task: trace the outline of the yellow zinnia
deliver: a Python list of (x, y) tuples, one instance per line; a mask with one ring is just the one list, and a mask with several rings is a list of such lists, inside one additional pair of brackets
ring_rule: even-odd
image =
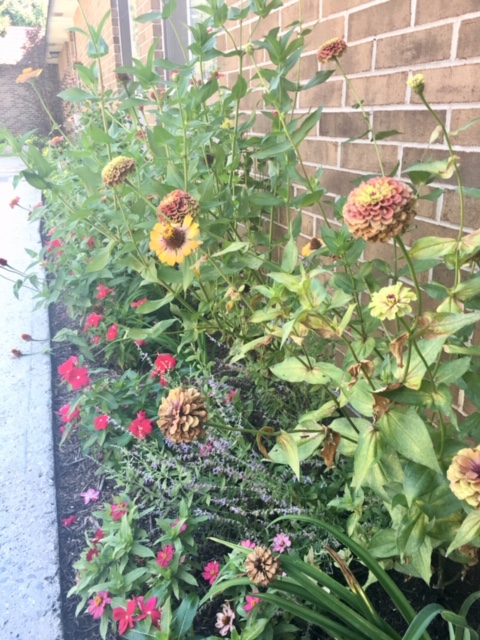
[(191, 215), (187, 215), (181, 224), (172, 224), (164, 222), (157, 223), (153, 228), (150, 235), (150, 249), (155, 252), (160, 261), (171, 266), (182, 263), (186, 257), (201, 245), (201, 240), (197, 240), (199, 233), (199, 225), (193, 222)]
[(43, 69), (34, 69), (30, 67), (24, 69), (20, 75), (16, 78), (16, 83), (20, 84), (28, 82), (38, 77), (42, 73)]
[(409, 288), (404, 286), (400, 281), (391, 286), (384, 287), (377, 292), (374, 292), (371, 297), (371, 301), (369, 307), (371, 315), (382, 320), (392, 320), (396, 317), (401, 317), (412, 312), (412, 308), (410, 302), (417, 300), (416, 294)]

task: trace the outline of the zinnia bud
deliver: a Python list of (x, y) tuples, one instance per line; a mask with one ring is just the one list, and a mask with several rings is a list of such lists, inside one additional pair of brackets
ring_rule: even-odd
[(385, 242), (405, 231), (410, 225), (416, 213), (414, 209), (415, 198), (411, 189), (408, 185), (394, 178), (388, 177), (377, 177), (362, 183), (350, 193), (343, 209), (343, 214), (346, 225), (352, 234), (365, 240), (375, 242)]
[(24, 333), (20, 336), (24, 341), (29, 342), (30, 342), (34, 339), (28, 334)]
[(425, 86), (425, 78), (423, 74), (419, 73), (412, 76), (407, 80), (407, 85), (412, 89), (414, 93), (419, 95), (423, 94)]
[(17, 358), (21, 357), (23, 354), (20, 350), (16, 349), (11, 349), (12, 357)]

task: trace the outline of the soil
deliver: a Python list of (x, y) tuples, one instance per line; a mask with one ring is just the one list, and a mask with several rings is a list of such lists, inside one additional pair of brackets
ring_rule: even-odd
[[(62, 596), (62, 611), (65, 640), (100, 640), (99, 625), (87, 612), (76, 617), (75, 613), (79, 598), (66, 596), (75, 582), (75, 573), (73, 565), (85, 547), (85, 531), (94, 532), (99, 525), (92, 514), (96, 507), (96, 503), (84, 505), (80, 493), (90, 487), (101, 488), (101, 498), (107, 502), (114, 489), (103, 477), (98, 464), (93, 459), (82, 456), (79, 440), (74, 434), (60, 448), (62, 422), (56, 412), (62, 405), (71, 401), (74, 394), (68, 392), (59, 380), (56, 368), (72, 354), (72, 348), (62, 343), (52, 343), (52, 370), (53, 418), (55, 446), (55, 466), (59, 531), (60, 573)], [(469, 569), (465, 576), (442, 590), (429, 587), (421, 580), (406, 577), (396, 572), (390, 574), (417, 612), (429, 603), (438, 603), (457, 613), (466, 597), (477, 590), (480, 583), (480, 564)], [(402, 634), (406, 627), (400, 614), (395, 610), (379, 585), (374, 583), (368, 590), (368, 595), (379, 615)], [(51, 335), (55, 335), (58, 330), (70, 324), (61, 305), (51, 305), (50, 310)], [(446, 624), (438, 615), (428, 629), (431, 640), (446, 640), (449, 636)], [(447, 562), (445, 569), (445, 581), (451, 579), (460, 565)], [(471, 609), (470, 622), (480, 625), (480, 605), (476, 604)], [(220, 604), (214, 601), (204, 613), (205, 620), (211, 621)], [(216, 633), (209, 623), (200, 624), (197, 632), (207, 635)], [(75, 514), (77, 520), (72, 526), (64, 527), (61, 520)], [(355, 572), (361, 583), (367, 578), (364, 567), (357, 567)], [(312, 640), (322, 640), (328, 636), (309, 633)], [(115, 640), (115, 635), (110, 633), (107, 640)]]

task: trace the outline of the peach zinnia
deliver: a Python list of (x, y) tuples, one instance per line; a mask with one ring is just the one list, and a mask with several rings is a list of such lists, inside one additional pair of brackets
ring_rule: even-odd
[(447, 477), (450, 482), (450, 488), (454, 495), (461, 500), (465, 500), (471, 506), (478, 509), (480, 508), (480, 445), (475, 448), (466, 448), (459, 450), (454, 457), (450, 466), (447, 472)]
[(182, 223), (189, 214), (193, 219), (199, 210), (199, 203), (188, 193), (179, 189), (177, 189), (166, 195), (161, 201), (157, 209), (157, 214), (160, 220), (167, 218), (176, 223)]
[(161, 222), (157, 223), (153, 228), (150, 235), (150, 241), (149, 246), (151, 250), (155, 252), (159, 260), (164, 263), (171, 266), (182, 263), (188, 255), (198, 248), (202, 241), (197, 239), (199, 234), (199, 225), (193, 222), (191, 216), (187, 215), (182, 224), (173, 224)]
[(332, 59), (338, 58), (348, 49), (347, 44), (344, 39), (339, 37), (335, 37), (327, 41), (321, 45), (317, 52), (317, 58), (319, 62), (324, 63), (329, 61)]
[(376, 177), (362, 183), (350, 193), (343, 209), (344, 220), (349, 230), (355, 237), (374, 242), (385, 242), (405, 231), (410, 225), (416, 213), (414, 209), (415, 198), (411, 189), (408, 185), (394, 178), (388, 177)]

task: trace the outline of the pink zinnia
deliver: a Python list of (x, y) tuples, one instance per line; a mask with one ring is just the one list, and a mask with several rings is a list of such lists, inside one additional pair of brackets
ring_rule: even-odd
[(243, 547), (252, 549), (256, 548), (257, 544), (253, 542), (248, 539), (240, 541), (240, 545)]
[(85, 505), (89, 504), (89, 502), (93, 501), (97, 501), (99, 498), (99, 491), (95, 489), (91, 488), (89, 488), (84, 492), (80, 493), (80, 496), (84, 499), (84, 503)]
[(154, 596), (150, 597), (145, 603), (143, 595), (136, 598), (136, 603), (140, 610), (140, 614), (134, 618), (135, 622), (143, 619), (150, 616), (151, 620), (153, 626), (159, 628), (159, 624), (161, 620), (161, 612), (157, 608), (157, 597)]
[(118, 630), (120, 635), (123, 635), (128, 628), (134, 628), (134, 621), (133, 617), (136, 607), (137, 603), (135, 598), (128, 601), (125, 610), (121, 607), (114, 608), (112, 613), (114, 620), (118, 622), (119, 626)]
[(65, 404), (56, 412), (61, 418), (62, 422), (67, 423), (74, 421), (80, 418), (80, 413), (78, 407), (75, 410), (71, 411), (70, 404)]
[(234, 627), (235, 614), (231, 608), (228, 603), (223, 603), (221, 612), (216, 614), (217, 621), (216, 619), (215, 627), (218, 629), (221, 636), (225, 636), (233, 631)]
[(255, 607), (259, 604), (261, 600), (258, 597), (254, 596), (247, 595), (246, 598), (246, 603), (243, 607), (244, 611), (247, 613), (247, 617)]
[(98, 528), (95, 533), (91, 541), (92, 543), (96, 545), (97, 544), (104, 538), (105, 538), (105, 534), (101, 528)]
[(137, 413), (137, 418), (132, 421), (128, 429), (134, 436), (140, 439), (145, 439), (152, 431), (152, 427), (151, 422), (148, 418), (147, 420), (145, 411), (141, 411)]
[(282, 553), (284, 552), (286, 548), (291, 546), (291, 540), (287, 535), (283, 533), (279, 533), (274, 537), (273, 542), (273, 551), (277, 552)]
[(148, 298), (143, 298), (136, 301), (132, 301), (131, 306), (133, 308), (137, 308), (141, 306), (145, 303), (148, 302)]
[(87, 331), (89, 328), (94, 327), (98, 327), (99, 323), (100, 323), (104, 316), (101, 314), (92, 313), (86, 318), (84, 327), (84, 331)]
[(173, 545), (165, 545), (162, 549), (157, 552), (156, 561), (159, 566), (164, 568), (168, 567), (175, 553), (175, 549)]
[(87, 562), (91, 562), (93, 559), (95, 557), (99, 555), (99, 551), (96, 546), (92, 548), (89, 548), (88, 553), (87, 551), (86, 558)]
[(77, 522), (77, 517), (73, 515), (66, 518), (63, 518), (61, 521), (63, 526), (65, 527), (69, 527), (73, 525), (73, 524)]
[(20, 197), (17, 196), (12, 199), (9, 204), (10, 208), (13, 209), (17, 204), (18, 206), (19, 200), (20, 202)]
[(128, 506), (127, 504), (123, 502), (118, 502), (120, 503), (115, 503), (111, 505), (111, 516), (113, 520), (113, 521), (117, 521), (121, 519), (128, 511)]
[(98, 431), (107, 429), (110, 418), (107, 414), (103, 414), (94, 418), (94, 429)]
[(116, 324), (112, 324), (108, 329), (106, 333), (106, 339), (110, 341), (112, 341), (116, 339), (118, 334), (118, 327)]
[(109, 288), (102, 284), (101, 284), (97, 286), (97, 292), (96, 299), (103, 299), (109, 295), (109, 294), (114, 292), (114, 290)]
[(220, 569), (219, 563), (215, 561), (212, 561), (206, 564), (201, 575), (210, 585), (213, 585), (218, 576)]
[(106, 605), (111, 603), (112, 599), (108, 597), (109, 593), (106, 591), (99, 591), (94, 598), (89, 600), (88, 612), (92, 615), (94, 619), (99, 619), (103, 615), (104, 609)]

